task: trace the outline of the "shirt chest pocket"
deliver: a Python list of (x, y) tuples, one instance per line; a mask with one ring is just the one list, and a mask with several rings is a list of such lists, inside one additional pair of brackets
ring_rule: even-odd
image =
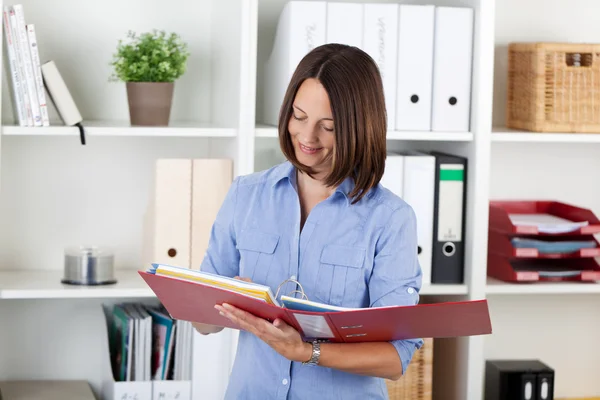
[(363, 264), (364, 264), (366, 249), (358, 247), (341, 245), (326, 245), (320, 256), (320, 264), (316, 283), (317, 293), (321, 301), (334, 305), (343, 306), (352, 306), (359, 303), (365, 293), (365, 280)]
[(280, 236), (276, 234), (255, 230), (245, 230), (238, 235), (237, 242), (237, 248), (240, 254), (240, 276), (249, 278), (255, 282), (264, 284), (270, 268), (273, 262), (275, 251), (278, 245)]

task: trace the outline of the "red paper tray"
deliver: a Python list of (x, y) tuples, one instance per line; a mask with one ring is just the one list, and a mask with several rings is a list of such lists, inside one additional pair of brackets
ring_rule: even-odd
[[(488, 253), (487, 275), (500, 280), (508, 282), (524, 282), (547, 281), (600, 281), (600, 264), (593, 258), (569, 259), (561, 259), (549, 260), (545, 259), (533, 260), (511, 260), (505, 257), (492, 253)], [(574, 270), (579, 270), (583, 271), (579, 275), (564, 277), (551, 277), (543, 276), (535, 271), (527, 271), (519, 270), (519, 266), (529, 263), (529, 264), (536, 263), (541, 266), (549, 262), (564, 265)]]
[[(595, 216), (591, 210), (556, 201), (536, 201), (509, 200), (505, 201), (491, 201), (489, 207), (489, 228), (490, 230), (510, 235), (525, 235), (558, 236), (588, 235), (600, 233), (600, 220)], [(562, 233), (558, 234), (539, 232), (537, 226), (518, 226), (513, 224), (509, 217), (509, 214), (537, 214), (539, 213), (548, 214), (576, 222), (588, 221), (588, 225), (577, 229), (567, 233)]]
[(583, 235), (575, 238), (572, 236), (563, 236), (553, 237), (552, 240), (556, 241), (583, 240), (591, 240), (595, 242), (597, 247), (581, 249), (577, 251), (568, 253), (541, 253), (535, 248), (524, 248), (514, 247), (510, 240), (515, 237), (490, 230), (488, 234), (488, 251), (507, 258), (521, 258), (544, 259), (579, 258), (600, 257), (600, 243), (595, 239), (593, 235)]

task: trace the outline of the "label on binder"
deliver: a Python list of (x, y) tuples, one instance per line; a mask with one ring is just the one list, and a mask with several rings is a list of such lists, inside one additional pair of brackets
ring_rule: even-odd
[(334, 338), (335, 336), (332, 331), (325, 317), (321, 315), (310, 315), (295, 313), (293, 314), (301, 328), (305, 337), (312, 338)]
[(464, 166), (460, 164), (440, 164), (439, 189), (438, 223), (437, 241), (462, 241), (462, 214), (463, 206)]

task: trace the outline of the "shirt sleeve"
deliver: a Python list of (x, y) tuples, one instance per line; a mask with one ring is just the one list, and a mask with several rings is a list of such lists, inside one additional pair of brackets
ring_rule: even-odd
[(199, 270), (224, 276), (233, 277), (239, 275), (239, 253), (236, 246), (236, 238), (234, 226), (234, 221), (239, 183), (239, 176), (232, 183), (220, 208), (211, 229), (207, 249)]
[[(396, 305), (413, 305), (418, 304), (422, 278), (422, 272), (418, 261), (416, 216), (411, 206), (406, 205), (393, 212), (390, 219), (386, 223), (376, 245), (373, 269), (369, 284), (370, 306), (374, 307)], [(403, 374), (404, 374), (416, 350), (422, 347), (424, 341), (420, 338), (406, 340), (397, 340), (391, 342), (396, 349), (401, 360)]]

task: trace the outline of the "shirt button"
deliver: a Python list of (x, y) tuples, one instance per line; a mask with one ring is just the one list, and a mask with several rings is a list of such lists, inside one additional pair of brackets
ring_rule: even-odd
[(287, 379), (283, 379), (282, 382), (283, 385), (287, 385), (288, 384), (288, 380)]
[(296, 275), (293, 275), (289, 278), (292, 280), (296, 280), (297, 279)]
[(411, 287), (407, 289), (407, 292), (410, 294), (412, 294), (416, 291)]

